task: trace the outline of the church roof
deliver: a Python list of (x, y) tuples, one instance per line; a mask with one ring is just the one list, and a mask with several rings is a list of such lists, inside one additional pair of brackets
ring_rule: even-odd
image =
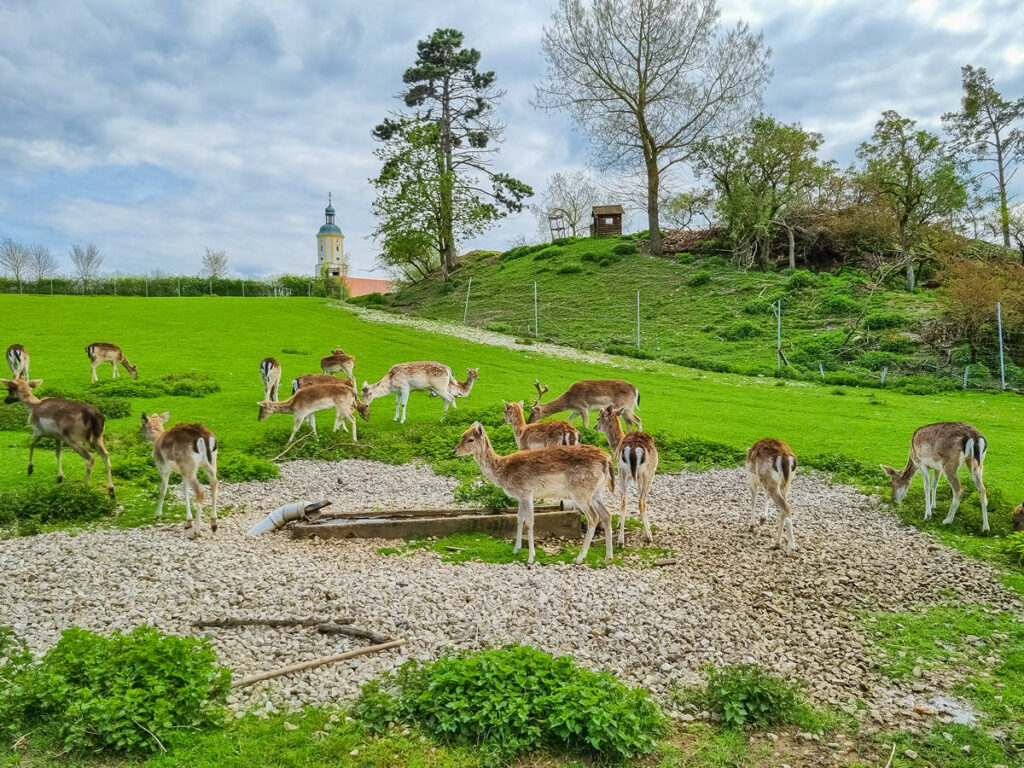
[(342, 235), (342, 232), (338, 226), (334, 224), (325, 224), (321, 226), (318, 232), (318, 235), (323, 235), (327, 234), (336, 235)]

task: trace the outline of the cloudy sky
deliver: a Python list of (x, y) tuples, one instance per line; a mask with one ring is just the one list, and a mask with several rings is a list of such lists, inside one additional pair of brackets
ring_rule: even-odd
[[(538, 41), (554, 0), (503, 2), (472, 0), (427, 3), (387, 0), (365, 3), (292, 0), (173, 2), (53, 0), (4, 0), (0, 5), (0, 235), (48, 245), (63, 260), (71, 242), (95, 241), (106, 255), (106, 268), (123, 272), (196, 272), (204, 247), (226, 250), (235, 271), (251, 275), (312, 271), (326, 193), (332, 190), (355, 275), (371, 275), (374, 261), (371, 175), (376, 171), (370, 130), (394, 105), (403, 70), (413, 61), (416, 41), (440, 26), (460, 28), (508, 93), (499, 110), (508, 130), (499, 165), (539, 189), (552, 171), (587, 165), (587, 149), (564, 116), (539, 113), (528, 104), (543, 67)], [(958, 105), (960, 67), (967, 62), (986, 67), (1006, 95), (1024, 95), (1024, 4), (1018, 0), (773, 0), (721, 0), (724, 21), (743, 19), (766, 34), (776, 75), (764, 98), (766, 111), (785, 121), (799, 121), (826, 136), (825, 155), (847, 164), (883, 109), (893, 108), (937, 130), (939, 114)], [(504, 223), (468, 246), (501, 247), (537, 226), (527, 213)]]

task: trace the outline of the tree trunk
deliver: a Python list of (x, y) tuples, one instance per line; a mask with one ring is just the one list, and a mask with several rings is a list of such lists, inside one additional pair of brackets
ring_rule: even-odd
[(913, 291), (915, 286), (915, 274), (913, 260), (907, 252), (904, 249), (903, 253), (906, 260), (906, 282), (908, 291)]
[(787, 230), (789, 246), (788, 254), (789, 262), (789, 269), (796, 269), (795, 258), (795, 239), (794, 232), (791, 226), (785, 225)]
[(660, 184), (660, 174), (656, 164), (648, 163), (647, 169), (648, 181), (648, 224), (650, 251), (651, 255), (659, 256), (663, 255), (663, 244), (660, 229), (658, 196)]
[(998, 181), (1000, 201), (1000, 225), (1004, 248), (1010, 249), (1009, 213), (1006, 187), (1005, 172), (1002, 141), (997, 128), (995, 134), (996, 149), (997, 155)]

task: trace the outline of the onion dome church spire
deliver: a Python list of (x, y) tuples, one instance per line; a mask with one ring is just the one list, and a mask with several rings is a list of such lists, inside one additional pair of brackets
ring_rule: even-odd
[(325, 222), (320, 228), (317, 234), (318, 248), (316, 274), (323, 276), (335, 278), (343, 278), (347, 276), (348, 267), (344, 252), (344, 235), (335, 222), (336, 211), (332, 203), (333, 194), (329, 192), (328, 199), (328, 204), (325, 210)]

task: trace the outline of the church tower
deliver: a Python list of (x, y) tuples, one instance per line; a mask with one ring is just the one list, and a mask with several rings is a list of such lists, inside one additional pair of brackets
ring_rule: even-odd
[(348, 267), (344, 252), (344, 236), (339, 228), (335, 223), (335, 210), (332, 204), (332, 193), (328, 195), (328, 205), (325, 210), (325, 223), (317, 232), (318, 252), (316, 274), (334, 278), (347, 278)]

